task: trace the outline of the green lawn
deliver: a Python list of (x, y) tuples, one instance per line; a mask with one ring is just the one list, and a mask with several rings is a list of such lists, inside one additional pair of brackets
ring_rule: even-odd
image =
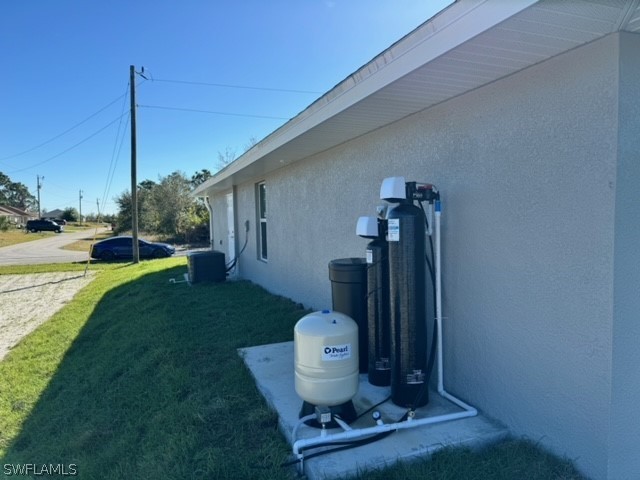
[(96, 233), (94, 229), (87, 231), (87, 236), (84, 238), (71, 243), (61, 247), (66, 250), (77, 251), (89, 252), (91, 245), (96, 242), (109, 238), (113, 236), (113, 232), (111, 230), (98, 233)]
[[(53, 232), (48, 232), (28, 233), (23, 229), (10, 228), (8, 231), (0, 231), (0, 247), (8, 246), (20, 243), (28, 242), (57, 235), (64, 235), (64, 233), (60, 234)], [(69, 224), (64, 227), (64, 232), (68, 233), (86, 230), (86, 231), (92, 235), (95, 228), (95, 224), (88, 224), (86, 223), (81, 226), (77, 224)]]
[(10, 229), (6, 231), (0, 231), (0, 247), (3, 247), (12, 245), (36, 240), (49, 237), (57, 234), (53, 232), (26, 233), (24, 229)]
[[(205, 284), (168, 283), (171, 278), (179, 279), (186, 270), (184, 257), (129, 264), (112, 264), (100, 270), (96, 279), (50, 320), (23, 341), (0, 364), (0, 464), (73, 464), (82, 479), (292, 479), (294, 470), (279, 466), (288, 459), (291, 450), (277, 428), (277, 417), (265, 404), (236, 350), (240, 347), (291, 340), (294, 323), (307, 312), (290, 300), (273, 296), (249, 282)], [(362, 479), (428, 478), (433, 479), (580, 479), (569, 463), (551, 457), (526, 441), (509, 441), (477, 454), (464, 450), (449, 450), (436, 455), (433, 462), (420, 462), (362, 475)], [(49, 267), (37, 266), (28, 271), (49, 271)], [(7, 268), (0, 273), (17, 273)]]

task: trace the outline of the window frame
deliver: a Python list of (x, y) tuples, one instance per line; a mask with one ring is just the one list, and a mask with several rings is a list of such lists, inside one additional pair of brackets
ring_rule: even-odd
[(256, 210), (258, 227), (257, 230), (257, 247), (258, 259), (264, 262), (268, 262), (268, 246), (267, 239), (268, 241), (267, 226), (267, 189), (265, 180), (256, 184)]

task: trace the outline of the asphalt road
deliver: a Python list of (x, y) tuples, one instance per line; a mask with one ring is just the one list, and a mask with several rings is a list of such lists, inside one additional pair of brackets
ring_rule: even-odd
[[(88, 253), (84, 252), (79, 252), (61, 249), (63, 246), (85, 238), (91, 238), (95, 230), (89, 229), (80, 232), (56, 234), (46, 238), (0, 248), (0, 265), (22, 265), (37, 264), (60, 263), (81, 262), (88, 260)], [(209, 250), (209, 248), (196, 248), (189, 250), (183, 247), (177, 247), (174, 256), (185, 256), (194, 251), (202, 251)], [(99, 228), (98, 233), (107, 230), (107, 228)]]
[[(61, 247), (81, 239), (91, 237), (95, 231), (91, 230), (79, 231), (79, 232), (55, 234), (50, 237), (0, 248), (0, 265), (22, 265), (33, 264), (62, 263), (86, 261), (89, 253), (64, 250)], [(98, 229), (99, 232), (106, 229)]]

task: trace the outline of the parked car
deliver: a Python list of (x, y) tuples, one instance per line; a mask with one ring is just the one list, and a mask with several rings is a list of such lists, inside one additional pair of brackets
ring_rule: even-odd
[[(133, 249), (132, 236), (116, 236), (97, 242), (92, 247), (90, 256), (95, 259), (110, 260), (120, 258), (131, 258)], [(140, 258), (162, 258), (172, 256), (175, 252), (175, 248), (169, 244), (163, 243), (150, 242), (142, 239), (138, 239)]]
[(25, 228), (27, 232), (52, 231), (60, 233), (64, 230), (63, 226), (51, 220), (38, 219), (40, 220), (28, 220), (26, 224)]

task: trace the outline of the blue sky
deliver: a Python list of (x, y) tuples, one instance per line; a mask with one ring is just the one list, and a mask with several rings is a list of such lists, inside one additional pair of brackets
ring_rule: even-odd
[[(150, 0), (54, 0), (0, 1), (0, 170), (36, 193), (36, 176), (44, 176), (41, 192), (42, 207), (48, 210), (79, 206), (79, 190), (83, 190), (82, 213), (97, 212), (97, 199), (103, 212), (115, 213), (113, 197), (130, 188), (130, 137), (128, 92), (129, 66), (144, 67), (147, 81), (139, 77), (137, 90), (138, 180), (155, 180), (179, 169), (189, 176), (204, 167), (214, 172), (219, 152), (230, 150), (240, 155), (251, 138), (262, 139), (354, 71), (451, 2), (447, 0), (190, 0), (182, 1)], [(154, 108), (150, 106), (211, 111), (217, 114)], [(209, 86), (165, 81), (210, 83), (229, 86)]]

